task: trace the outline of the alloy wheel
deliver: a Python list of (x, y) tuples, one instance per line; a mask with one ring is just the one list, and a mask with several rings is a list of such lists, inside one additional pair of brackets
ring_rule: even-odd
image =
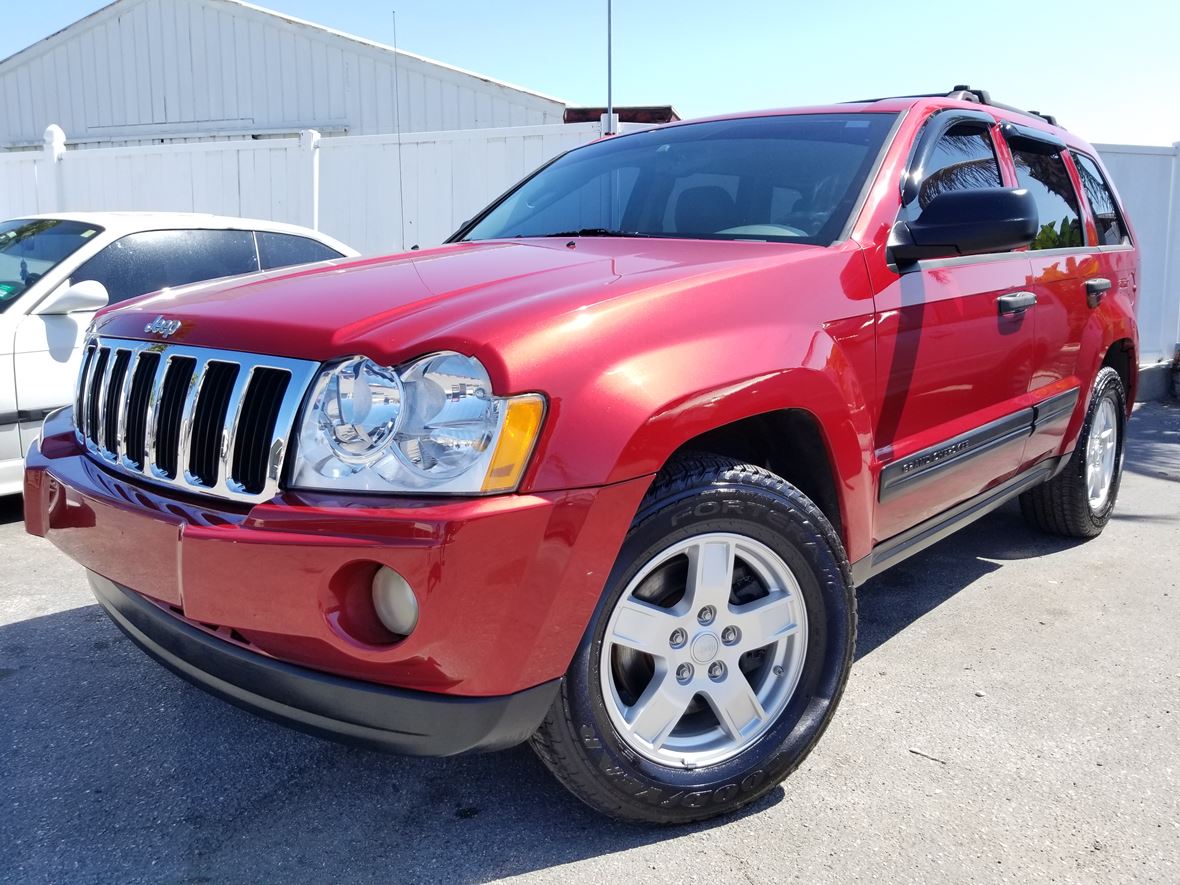
[(1108, 398), (1102, 400), (1094, 416), (1087, 441), (1085, 455), (1086, 461), (1085, 474), (1088, 499), (1092, 512), (1099, 513), (1108, 501), (1115, 474), (1118, 445), (1118, 418), (1114, 401)]
[(630, 582), (616, 604), (607, 625), (600, 657), (600, 678), (611, 722), (626, 745), (647, 759), (664, 765), (689, 769), (725, 761), (745, 750), (771, 727), (792, 699), (802, 671), (807, 647), (807, 614), (799, 585), (789, 565), (769, 547), (747, 536), (725, 533), (707, 533), (673, 544), (653, 556)]

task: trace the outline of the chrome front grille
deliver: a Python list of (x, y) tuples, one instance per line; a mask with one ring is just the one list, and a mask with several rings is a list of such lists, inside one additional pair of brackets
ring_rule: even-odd
[(120, 471), (179, 489), (244, 502), (260, 502), (275, 496), (299, 405), (320, 364), (315, 362), (152, 342), (105, 338), (86, 342), (74, 411), (78, 436), (92, 454)]

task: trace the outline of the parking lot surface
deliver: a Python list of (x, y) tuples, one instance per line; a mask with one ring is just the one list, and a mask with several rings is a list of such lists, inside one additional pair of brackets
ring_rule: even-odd
[(185, 684), (134, 648), (94, 605), (80, 568), (22, 529), (19, 498), (0, 500), (0, 882), (354, 882), (481, 881), (510, 877), (557, 881), (1179, 882), (1180, 871), (1180, 406), (1151, 403), (1133, 417), (1119, 508), (1101, 538), (1080, 543), (1037, 535), (1011, 505), (861, 588), (858, 656), (842, 706), (818, 748), (787, 783), (738, 819), (675, 829), (645, 829), (601, 819), (564, 792), (525, 748), (494, 755), (437, 760), (399, 758), (333, 745), (255, 718)]

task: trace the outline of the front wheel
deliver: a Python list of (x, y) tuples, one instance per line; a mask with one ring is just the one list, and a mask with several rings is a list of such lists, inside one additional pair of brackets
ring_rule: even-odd
[(641, 507), (560, 692), (532, 744), (543, 761), (572, 792), (595, 809), (616, 818), (655, 823), (689, 822), (731, 812), (768, 792), (798, 766), (830, 722), (848, 675), (855, 641), (855, 598), (842, 545), (824, 515), (797, 489), (764, 469), (711, 455), (679, 459), (659, 476)]

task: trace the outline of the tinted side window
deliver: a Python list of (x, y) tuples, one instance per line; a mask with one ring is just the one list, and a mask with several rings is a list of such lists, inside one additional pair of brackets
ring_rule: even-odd
[(1118, 245), (1131, 243), (1116, 202), (1102, 174), (1094, 160), (1087, 156), (1076, 152), (1072, 155), (1078, 170), (1088, 202), (1093, 213), (1097, 227), (1100, 245)]
[(1002, 186), (1002, 179), (989, 134), (975, 125), (968, 124), (952, 127), (939, 139), (926, 165), (927, 169), (918, 193), (918, 205), (922, 210), (939, 194), (952, 191), (997, 188)]
[(1039, 215), (1040, 231), (1030, 246), (1032, 250), (1083, 246), (1083, 239), (1078, 200), (1063, 160), (1059, 153), (1047, 154), (1024, 150), (1014, 145), (1013, 154), (1019, 187), (1028, 189), (1035, 198)]
[(95, 280), (105, 285), (112, 304), (164, 288), (257, 271), (258, 265), (253, 234), (248, 231), (216, 230), (166, 230), (130, 234), (114, 242), (79, 268), (70, 279), (73, 284), (87, 280)]
[(270, 269), (315, 262), (342, 257), (341, 253), (319, 242), (302, 236), (259, 231), (256, 234), (261, 265), (262, 269)]

